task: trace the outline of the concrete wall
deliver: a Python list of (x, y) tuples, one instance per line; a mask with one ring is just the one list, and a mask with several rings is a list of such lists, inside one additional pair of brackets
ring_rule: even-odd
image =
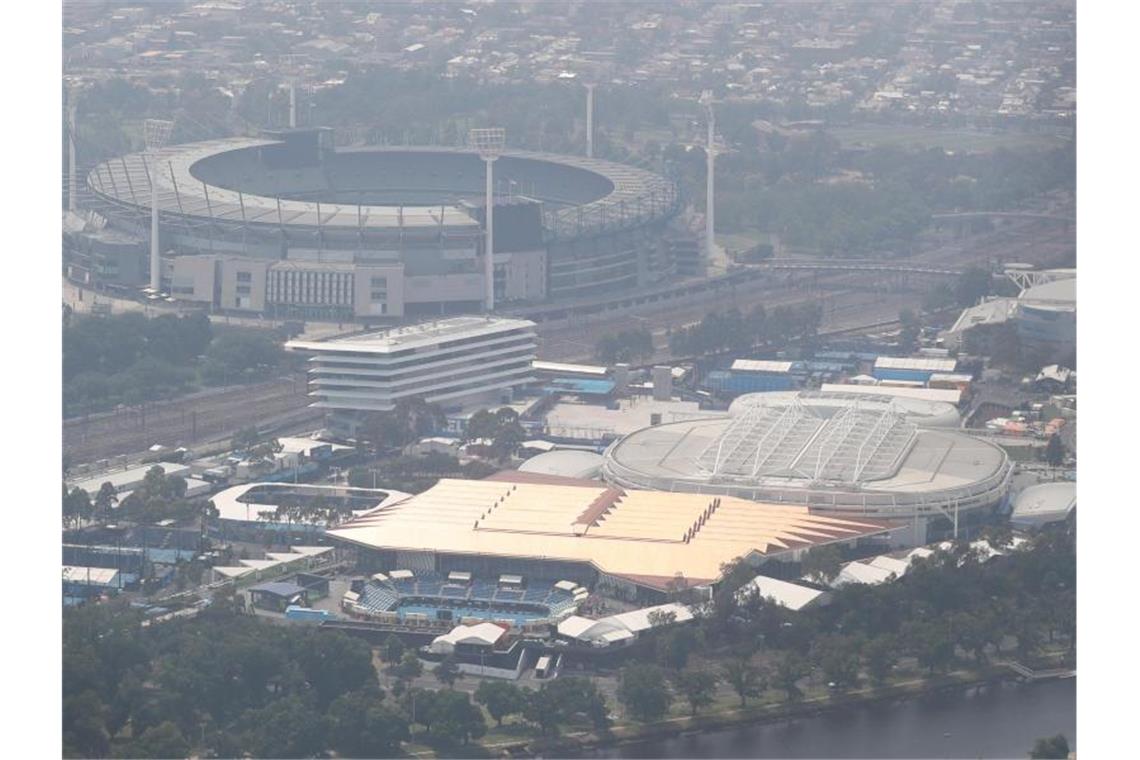
[(209, 255), (176, 256), (173, 261), (172, 286), (172, 296), (181, 300), (213, 304), (218, 271), (218, 257)]
[[(403, 264), (394, 264), (389, 266), (356, 267), (354, 275), (354, 308), (356, 316), (363, 317), (402, 316), (404, 312), (404, 288), (405, 278)], [(386, 277), (386, 287), (373, 289), (372, 284), (372, 277)], [(372, 300), (372, 293), (381, 291), (386, 292), (386, 299), (382, 302)]]
[[(506, 300), (523, 300), (536, 301), (546, 299), (546, 253), (544, 249), (524, 252), (513, 252), (502, 257), (506, 260), (506, 285), (505, 296)], [(496, 264), (501, 256), (496, 255)]]
[[(273, 262), (243, 258), (225, 258), (220, 261), (220, 269), (221, 291), (220, 308), (227, 310), (252, 311), (256, 312), (263, 311), (266, 305), (266, 296), (267, 274), (269, 267)], [(248, 281), (239, 281), (239, 276), (247, 272), (249, 276)]]

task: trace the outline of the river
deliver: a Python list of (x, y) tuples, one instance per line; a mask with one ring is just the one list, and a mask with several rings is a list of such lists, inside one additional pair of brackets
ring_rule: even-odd
[(589, 757), (604, 758), (1026, 758), (1036, 738), (1064, 733), (1072, 749), (1076, 749), (1076, 678), (1023, 684), (1007, 683), (928, 695), (910, 700), (848, 708), (809, 718), (741, 727), (596, 751)]

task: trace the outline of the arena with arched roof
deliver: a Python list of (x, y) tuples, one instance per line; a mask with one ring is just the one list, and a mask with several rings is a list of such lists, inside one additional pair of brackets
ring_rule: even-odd
[(953, 533), (954, 529), (984, 520), (1007, 498), (1012, 464), (1002, 448), (954, 429), (923, 426), (923, 420), (939, 417), (937, 408), (922, 415), (885, 396), (799, 392), (754, 395), (735, 405), (731, 415), (667, 423), (639, 430), (616, 441), (607, 451), (602, 477), (616, 486), (676, 492), (729, 495), (766, 504), (801, 505), (818, 514), (898, 522), (909, 529), (892, 535), (901, 543), (922, 544)]

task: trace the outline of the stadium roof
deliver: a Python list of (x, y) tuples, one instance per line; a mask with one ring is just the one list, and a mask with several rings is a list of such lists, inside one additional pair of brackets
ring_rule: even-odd
[(740, 414), (667, 423), (642, 429), (619, 440), (608, 449), (602, 475), (610, 483), (635, 488), (728, 494), (770, 503), (808, 504), (817, 510), (889, 519), (956, 505), (963, 509), (992, 505), (1007, 492), (1011, 466), (1001, 447), (943, 427), (919, 427), (887, 402), (850, 404), (822, 399), (787, 400), (740, 410)]
[(1011, 522), (1028, 525), (1035, 525), (1064, 520), (1076, 506), (1076, 482), (1055, 482), (1053, 483), (1042, 483), (1027, 487), (1014, 498)]
[(860, 394), (872, 395), (948, 404), (956, 406), (961, 402), (961, 391), (954, 389), (915, 388), (878, 385), (863, 385), (853, 386), (831, 383), (825, 383), (820, 387), (824, 393), (843, 392), (856, 392)]
[(845, 405), (829, 416), (795, 398), (790, 404), (779, 406), (751, 405), (732, 418), (728, 426), (697, 455), (697, 469), (711, 476), (758, 478), (769, 476), (799, 477), (811, 480), (855, 483), (886, 478), (893, 474), (915, 440), (917, 428), (888, 404), (877, 403)]
[[(324, 486), (311, 484), (271, 483), (254, 482), (231, 487), (213, 495), (210, 499), (218, 513), (218, 519), (240, 522), (262, 522), (267, 524), (279, 522), (276, 503), (260, 503), (255, 500), (258, 496), (265, 499), (265, 494), (275, 492), (282, 495), (275, 500), (288, 501), (287, 494), (294, 493), (309, 497), (325, 495), (332, 496), (348, 495), (355, 496), (372, 496), (375, 500), (372, 507), (407, 498), (408, 494), (396, 491), (350, 488), (339, 486)], [(323, 524), (323, 518), (314, 517), (311, 522)], [(353, 514), (367, 511), (358, 508)], [(293, 523), (305, 522), (294, 518)], [(257, 493), (253, 496), (248, 495), (251, 490)]]
[(540, 454), (527, 460), (520, 465), (519, 470), (525, 472), (559, 475), (572, 478), (593, 478), (599, 473), (604, 462), (604, 457), (594, 452), (578, 450), (559, 449)]
[(1019, 304), (1037, 309), (1051, 309), (1059, 311), (1072, 311), (1076, 309), (1076, 276), (1069, 278), (1056, 280), (1032, 287), (1022, 292), (1018, 298)]
[[(462, 207), (453, 203), (414, 205), (372, 205), (278, 197), (269, 192), (247, 193), (205, 181), (202, 168), (194, 169), (196, 163), (235, 164), (257, 149), (282, 144), (271, 138), (236, 137), (167, 146), (157, 151), (153, 162), (143, 153), (133, 153), (98, 164), (87, 178), (87, 186), (105, 199), (140, 212), (149, 209), (152, 171), (158, 190), (158, 206), (162, 215), (211, 219), (216, 223), (317, 227), (344, 230), (389, 228), (428, 232), (445, 226), (458, 232), (477, 231), (481, 223)], [(584, 220), (604, 226), (623, 211), (649, 207), (667, 207), (677, 196), (676, 184), (650, 171), (605, 160), (527, 151), (504, 152), (502, 161), (536, 162), (595, 177), (609, 189), (604, 195), (589, 202), (553, 211), (548, 222), (554, 232), (576, 229)], [(444, 160), (475, 156), (469, 148), (430, 147), (370, 147), (359, 149), (338, 149), (335, 154), (353, 166), (381, 154), (415, 154), (418, 160), (429, 160), (433, 154)], [(336, 197), (336, 189), (327, 187), (331, 199)]]
[(813, 514), (805, 507), (762, 504), (731, 497), (625, 490), (603, 486), (560, 485), (539, 483), (442, 479), (435, 487), (402, 502), (378, 508), (330, 531), (328, 535), (364, 546), (387, 550), (468, 554), (590, 563), (600, 571), (655, 588), (663, 588), (680, 573), (688, 582), (711, 582), (719, 578), (721, 565), (743, 555), (773, 555), (814, 545), (849, 540), (885, 532), (892, 526), (869, 520), (854, 520)]

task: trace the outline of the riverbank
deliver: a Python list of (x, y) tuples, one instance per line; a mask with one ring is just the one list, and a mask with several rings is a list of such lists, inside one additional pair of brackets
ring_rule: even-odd
[[(944, 675), (910, 679), (882, 687), (868, 687), (841, 694), (808, 697), (796, 702), (779, 702), (746, 707), (725, 708), (694, 716), (677, 716), (651, 724), (621, 723), (600, 734), (587, 731), (566, 734), (554, 740), (516, 739), (497, 741), (490, 735), (481, 743), (490, 756), (532, 757), (537, 756), (584, 757), (599, 751), (663, 741), (733, 729), (818, 717), (831, 713), (883, 703), (906, 701), (943, 692), (966, 691), (975, 687), (1029, 680), (1004, 663), (980, 669), (953, 671)], [(1072, 671), (1053, 670), (1039, 677), (1047, 679), (1068, 676)]]

